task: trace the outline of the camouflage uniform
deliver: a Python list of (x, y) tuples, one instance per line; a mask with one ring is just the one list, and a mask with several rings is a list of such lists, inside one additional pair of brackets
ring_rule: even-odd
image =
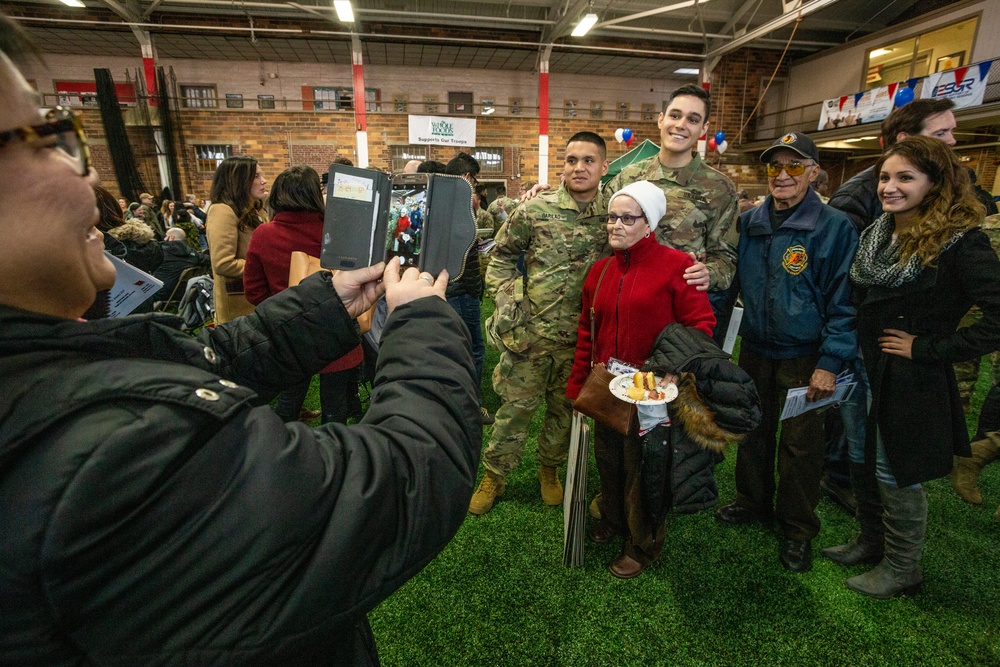
[[(970, 398), (975, 389), (978, 380), (981, 359), (978, 358), (953, 364), (961, 398), (967, 410), (970, 406)], [(1000, 256), (1000, 214), (986, 217), (981, 227), (982, 231), (987, 234), (995, 252)], [(990, 381), (992, 386), (1000, 382), (1000, 352), (995, 351), (990, 354), (991, 376)], [(978, 307), (973, 307), (960, 323), (959, 328), (969, 326), (979, 320), (981, 313)]]
[[(495, 199), (487, 208), (488, 213), (492, 216), (494, 233), (494, 236), (506, 219), (517, 205), (517, 200), (504, 196)], [(503, 204), (503, 214), (500, 209), (500, 204)]]
[(738, 233), (736, 222), (740, 216), (735, 187), (725, 175), (709, 166), (697, 154), (688, 165), (679, 169), (665, 168), (656, 155), (627, 166), (604, 186), (604, 193), (608, 196), (634, 181), (648, 180), (663, 189), (667, 202), (666, 214), (660, 221), (655, 233), (662, 244), (686, 252), (694, 252), (706, 265), (710, 274), (710, 291), (724, 290), (729, 287), (735, 274)]
[(562, 184), (557, 190), (550, 190), (519, 206), (498, 232), (486, 278), (487, 288), (492, 295), (508, 281), (522, 279), (516, 267), (518, 256), (524, 252), (527, 271), (526, 290), (531, 316), (527, 326), (530, 345), (522, 354), (503, 350), (493, 375), (494, 388), (502, 400), (483, 460), (487, 469), (502, 476), (519, 465), (532, 416), (544, 398), (546, 405), (546, 414), (538, 442), (538, 465), (554, 467), (564, 462), (567, 456), (573, 406), (565, 394), (574, 356), (583, 282), (589, 268), (603, 255), (607, 243), (605, 198), (600, 194), (582, 211)]

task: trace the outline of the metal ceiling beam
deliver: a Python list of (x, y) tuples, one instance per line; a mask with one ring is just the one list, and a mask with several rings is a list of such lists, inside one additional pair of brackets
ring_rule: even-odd
[(739, 21), (750, 9), (763, 3), (764, 0), (746, 0), (737, 10), (719, 31), (724, 34), (734, 30)]
[(598, 23), (595, 27), (600, 28), (626, 22), (629, 22), (677, 10), (693, 7), (709, 2), (711, 0), (684, 0), (684, 1), (650, 10), (645, 11), (621, 17)]
[(546, 27), (543, 31), (541, 37), (541, 42), (553, 42), (559, 38), (570, 34), (578, 21), (591, 6), (590, 0), (554, 0), (550, 11), (553, 15), (558, 17), (554, 24)]
[(745, 44), (794, 22), (835, 3), (839, 0), (812, 0), (802, 5), (799, 9), (774, 19), (752, 30), (705, 54), (705, 59), (709, 61), (719, 58), (724, 55), (741, 47)]

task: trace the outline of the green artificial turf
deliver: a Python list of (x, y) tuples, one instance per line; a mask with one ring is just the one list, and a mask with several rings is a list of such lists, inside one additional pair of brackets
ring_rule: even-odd
[[(843, 579), (865, 571), (865, 567), (843, 568), (818, 556), (819, 548), (845, 542), (855, 533), (854, 520), (824, 497), (818, 509), (823, 525), (815, 544), (814, 570), (801, 576), (785, 571), (778, 562), (778, 535), (756, 526), (732, 528), (715, 523), (712, 511), (668, 517), (666, 545), (660, 559), (635, 580), (619, 581), (605, 570), (618, 553), (620, 542), (601, 546), (586, 542), (584, 567), (573, 570), (562, 566), (563, 511), (540, 504), (534, 451), (542, 412), (534, 418), (522, 466), (508, 477), (507, 493), (485, 517), (469, 516), (454, 539), (434, 561), (370, 614), (383, 665), (833, 665), (1000, 665), (1000, 524), (993, 516), (1000, 501), (1000, 464), (987, 467), (981, 482), (985, 504), (968, 506), (952, 492), (946, 479), (927, 483), (930, 503), (928, 538), (924, 554), (925, 589), (919, 596), (879, 602), (845, 589)], [(721, 503), (734, 498), (734, 448), (716, 471)], [(499, 403), (489, 380), (498, 354), (488, 349), (483, 385), (484, 401), (493, 412)], [(984, 372), (972, 406), (977, 409), (989, 385)], [(591, 456), (588, 499), (598, 487), (598, 476)]]

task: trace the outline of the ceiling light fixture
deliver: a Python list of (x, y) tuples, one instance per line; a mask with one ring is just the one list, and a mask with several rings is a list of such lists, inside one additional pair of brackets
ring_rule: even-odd
[(701, 72), (696, 68), (680, 68), (676, 70), (675, 69), (674, 74), (685, 75), (697, 75)]
[(355, 20), (352, 6), (349, 0), (334, 0), (333, 4), (339, 20), (345, 23), (353, 23)]
[(874, 58), (883, 56), (889, 54), (893, 52), (893, 48), (878, 48), (870, 52), (870, 57)]
[(62, 3), (67, 6), (84, 8), (86, 6), (79, 0), (61, 0)]
[(592, 12), (585, 15), (580, 21), (571, 33), (572, 36), (579, 37), (586, 35), (593, 26), (598, 22), (598, 15)]

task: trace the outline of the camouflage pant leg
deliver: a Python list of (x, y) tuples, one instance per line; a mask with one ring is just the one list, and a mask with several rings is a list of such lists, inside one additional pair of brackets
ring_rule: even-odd
[[(980, 358), (954, 363), (953, 365), (960, 395), (964, 407), (968, 410), (971, 396), (975, 389), (980, 367)], [(981, 318), (981, 311), (975, 306), (962, 319), (958, 328), (970, 326)]]
[(991, 387), (999, 383), (1000, 383), (1000, 351), (994, 351), (989, 354), (991, 373)]
[[(557, 364), (552, 355), (544, 351), (530, 349), (525, 353), (502, 352), (493, 374), (494, 389), (503, 401), (495, 416), (495, 421), (489, 443), (483, 455), (484, 466), (492, 472), (503, 475), (518, 466), (521, 461), (531, 419), (544, 398), (550, 407), (554, 402), (546, 395), (552, 383), (552, 377)], [(568, 432), (570, 421), (566, 419), (567, 429), (567, 443), (564, 448), (568, 447)], [(564, 378), (561, 390), (564, 398), (566, 383)], [(572, 360), (572, 348), (569, 349), (570, 365)], [(546, 427), (551, 419), (547, 413)]]
[(573, 414), (572, 401), (566, 397), (566, 390), (575, 355), (575, 348), (571, 347), (551, 351), (552, 367), (546, 393), (546, 413), (541, 432), (538, 437), (538, 464), (550, 467), (558, 466), (567, 461)]

